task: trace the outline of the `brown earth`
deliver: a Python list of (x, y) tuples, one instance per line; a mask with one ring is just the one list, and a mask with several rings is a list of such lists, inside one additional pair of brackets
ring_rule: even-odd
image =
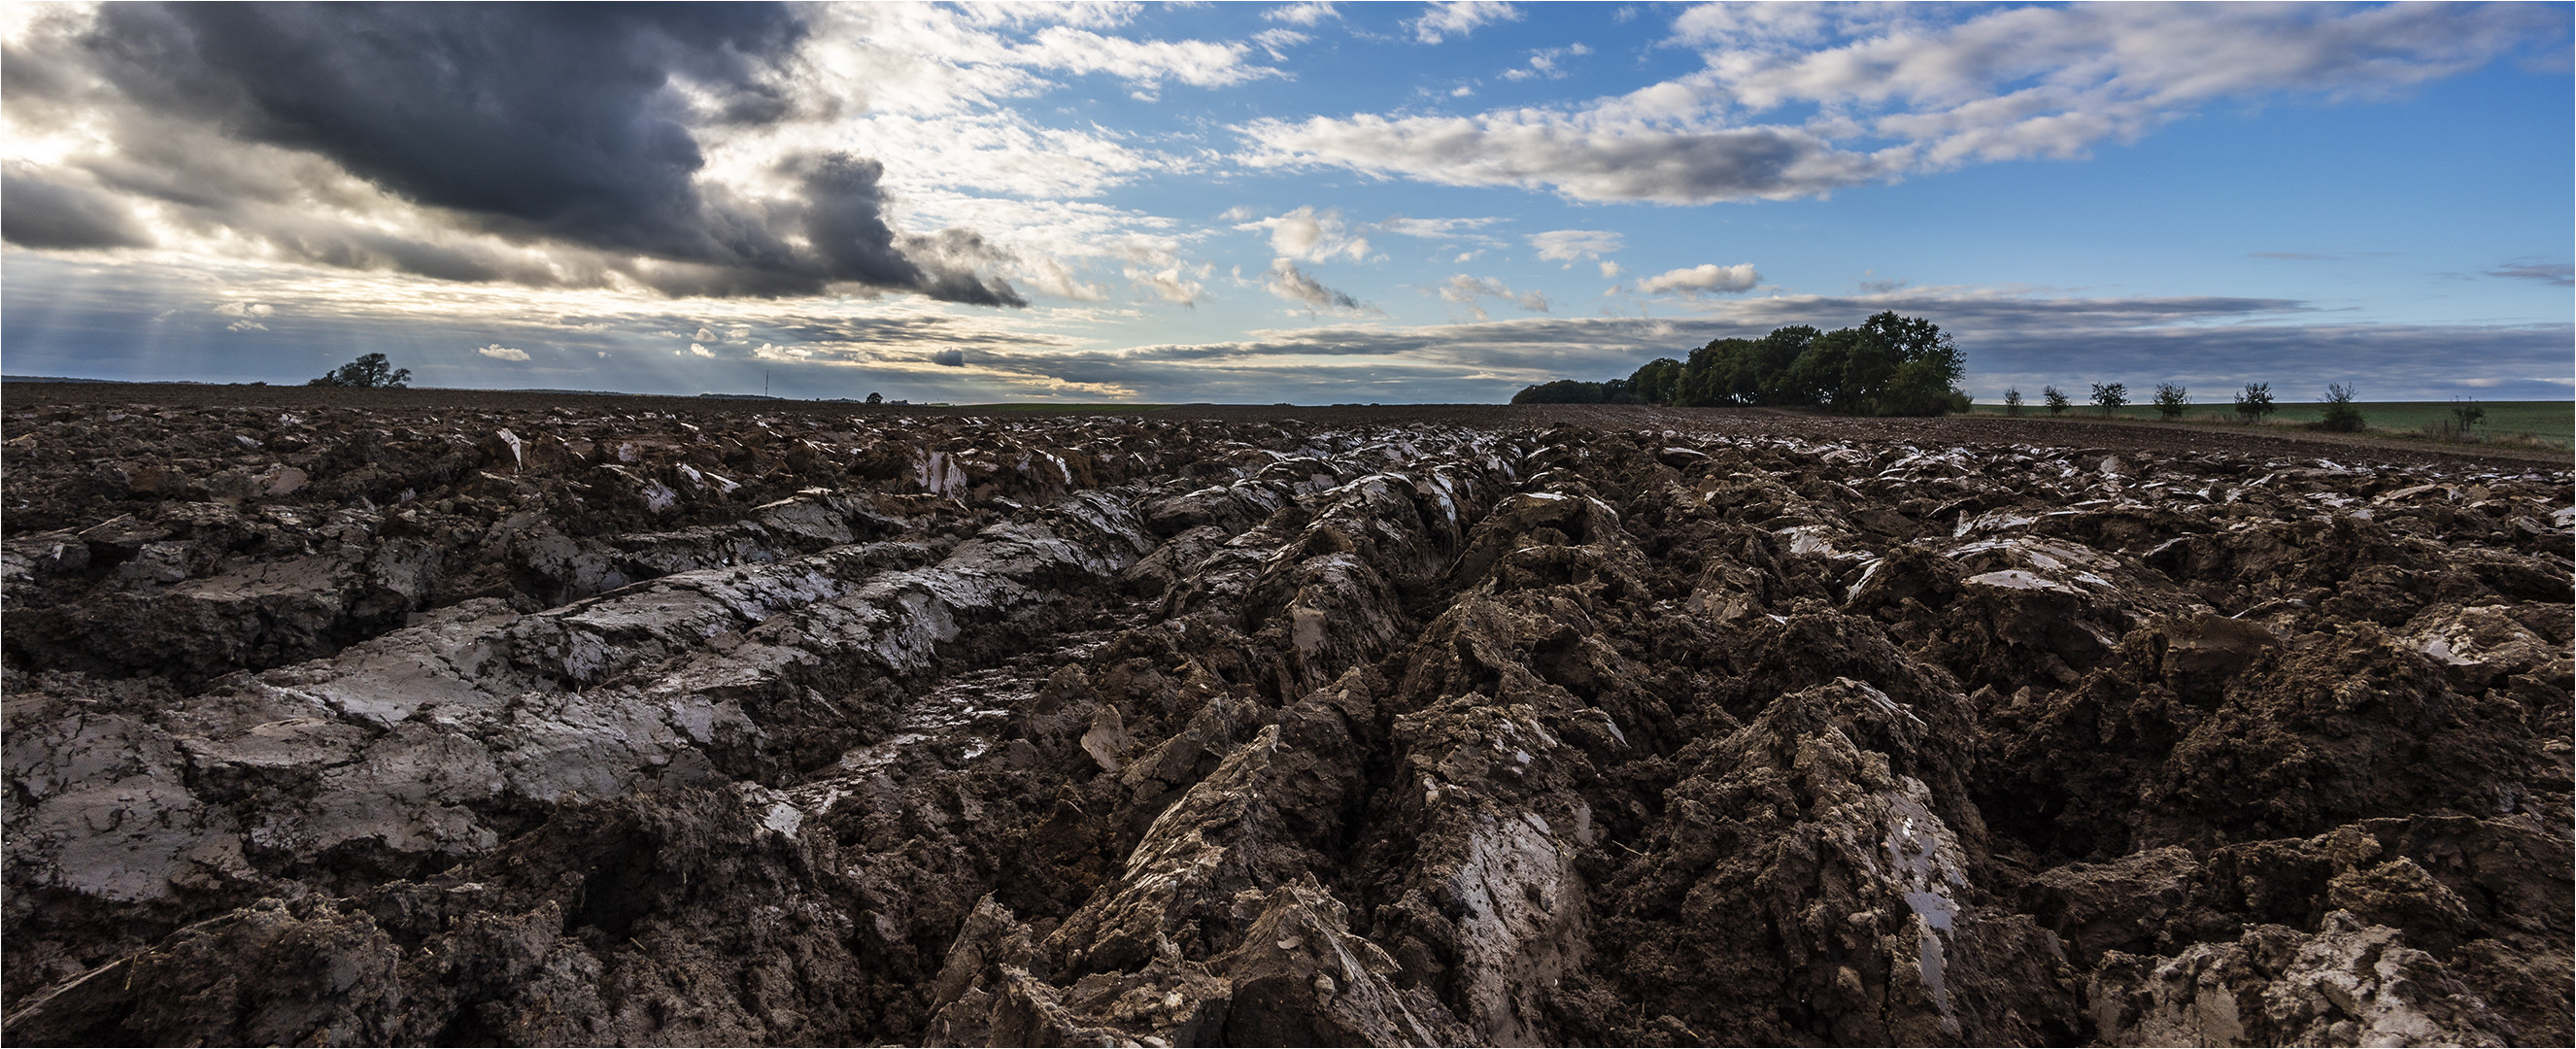
[(445, 391), (13, 384), (0, 391), (0, 685), (6, 692), (5, 1038), (13, 1044), (128, 1043), (2567, 1044), (2571, 1038), (2571, 473), (2565, 456), (2126, 424), (1978, 419), (1873, 421), (1745, 411), (1456, 406), (1314, 409), (1178, 406), (1127, 416)]

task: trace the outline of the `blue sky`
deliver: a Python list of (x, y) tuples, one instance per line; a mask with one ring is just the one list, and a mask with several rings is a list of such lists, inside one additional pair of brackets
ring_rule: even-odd
[(520, 8), (169, 8), (12, 5), (0, 19), (6, 248), (0, 250), (0, 364), (9, 374), (295, 383), (363, 352), (384, 351), (425, 385), (892, 397), (929, 400), (1495, 401), (1536, 380), (1621, 376), (1647, 359), (1792, 322), (1839, 328), (1883, 308), (1933, 319), (1960, 339), (1970, 392), (2181, 381), (2207, 401), (2251, 380), (2291, 395), (2353, 381), (2368, 399), (2567, 398), (2576, 372), (2569, 6), (1223, 5), (725, 6), (585, 16)]

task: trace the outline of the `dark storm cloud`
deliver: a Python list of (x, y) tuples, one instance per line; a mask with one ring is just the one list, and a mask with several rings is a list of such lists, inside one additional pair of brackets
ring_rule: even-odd
[(142, 246), (151, 240), (122, 203), (94, 191), (48, 183), (13, 171), (0, 176), (0, 238), (26, 247), (72, 249)]
[[(844, 282), (978, 304), (1023, 305), (1009, 285), (960, 264), (931, 238), (922, 251), (886, 222), (880, 166), (838, 154), (792, 159), (783, 173), (802, 193), (784, 200), (744, 201), (699, 177), (706, 161), (692, 128), (776, 122), (796, 109), (777, 71), (806, 33), (794, 11), (782, 5), (203, 5), (109, 4), (72, 54), (120, 99), (124, 150), (92, 165), (103, 183), (201, 211), (173, 218), (255, 233), (312, 262), (398, 269), (449, 279), (527, 279), (534, 283), (594, 283), (615, 268), (668, 295), (804, 295)], [(376, 231), (333, 229), (244, 206), (276, 192), (276, 161), (156, 156), (156, 125), (314, 156), (465, 231), (571, 256), (541, 275)], [(17, 54), (31, 66), (10, 87), (37, 101), (75, 90), (59, 55)], [(56, 230), (100, 232), (95, 206), (57, 221), (13, 220), (9, 240), (32, 246), (65, 246)], [(270, 191), (191, 176), (230, 165)], [(64, 198), (37, 194), (12, 214)], [(56, 242), (20, 240), (20, 224)]]
[(758, 96), (755, 63), (792, 45), (799, 32), (784, 10), (770, 5), (625, 8), (452, 5), (119, 4), (105, 7), (87, 44), (103, 75), (132, 98), (162, 112), (220, 124), (239, 139), (317, 153), (405, 198), (582, 244), (667, 257), (703, 256), (711, 253), (692, 180), (703, 159), (683, 120), (691, 117), (667, 88), (675, 70), (723, 96)]

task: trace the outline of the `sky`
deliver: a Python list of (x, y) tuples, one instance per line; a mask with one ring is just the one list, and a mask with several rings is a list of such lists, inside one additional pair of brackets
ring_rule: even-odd
[(2293, 402), (2348, 382), (2366, 399), (2567, 399), (2576, 383), (2576, 120), (2569, 5), (1571, 5), (1439, 4), (477, 6), (6, 4), (0, 15), (0, 365), (8, 375), (295, 384), (377, 351), (426, 386), (948, 401), (1383, 403), (1499, 401), (1535, 381), (1621, 377), (1648, 360), (1793, 323), (1845, 328), (1882, 309), (1930, 319), (1957, 338), (1971, 395), (2178, 382), (2207, 404), (2252, 381)]

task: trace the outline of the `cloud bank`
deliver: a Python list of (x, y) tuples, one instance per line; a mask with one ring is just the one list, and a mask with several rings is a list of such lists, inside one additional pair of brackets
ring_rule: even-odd
[[(1003, 13), (870, 5), (856, 10), (784, 6), (164, 5), (40, 8), (11, 34), (5, 56), (8, 120), (20, 143), (0, 185), (0, 237), (19, 247), (52, 250), (162, 248), (527, 287), (623, 289), (669, 296), (778, 297), (896, 293), (985, 307), (1026, 305), (1012, 275), (1072, 298), (1099, 298), (1106, 290), (1070, 274), (1060, 256), (1125, 256), (1101, 222), (1012, 223), (1009, 243), (967, 226), (905, 230), (895, 220), (894, 182), (993, 184), (1010, 191), (1096, 192), (1148, 163), (1098, 135), (1033, 128), (992, 103), (1046, 86), (1037, 73), (1114, 77), (1146, 92), (1165, 82), (1218, 87), (1277, 74), (1247, 62), (1245, 44), (1124, 38), (1093, 31), (1133, 15), (1132, 5)], [(818, 131), (849, 119), (854, 100), (865, 106), (880, 156)], [(931, 152), (965, 162), (921, 165), (927, 179), (888, 170), (889, 157), (915, 163)], [(947, 133), (925, 145), (921, 117), (945, 117)], [(974, 22), (987, 13), (1018, 28), (1015, 36)], [(934, 188), (936, 210), (974, 210)], [(1133, 218), (1097, 208), (1111, 226)]]

